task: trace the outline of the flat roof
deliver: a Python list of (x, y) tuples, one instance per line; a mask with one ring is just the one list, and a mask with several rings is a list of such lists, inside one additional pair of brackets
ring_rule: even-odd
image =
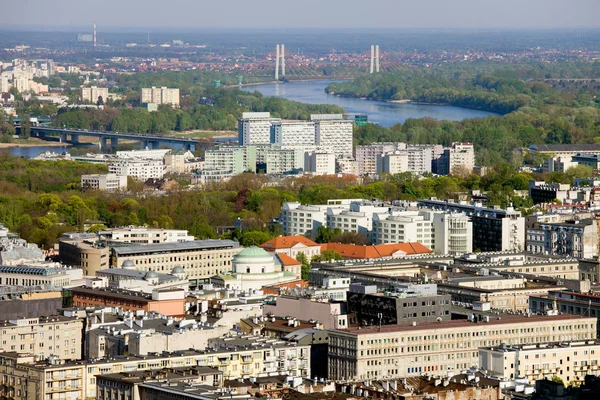
[(529, 322), (544, 322), (578, 320), (586, 319), (595, 322), (598, 320), (594, 317), (585, 317), (568, 314), (556, 315), (533, 315), (529, 317), (519, 315), (501, 314), (495, 319), (490, 317), (489, 322), (471, 322), (467, 320), (445, 320), (438, 322), (431, 322), (419, 323), (416, 325), (388, 325), (353, 328), (346, 330), (337, 329), (329, 331), (333, 333), (347, 333), (356, 335), (400, 332), (407, 331), (412, 331), (459, 328), (487, 325), (522, 324)]
[(240, 246), (238, 242), (230, 240), (222, 240), (211, 239), (207, 240), (201, 240), (186, 242), (139, 245), (118, 247), (113, 248), (113, 252), (117, 255), (122, 255), (142, 253), (147, 253), (164, 252), (180, 250), (205, 250), (215, 248), (239, 248)]

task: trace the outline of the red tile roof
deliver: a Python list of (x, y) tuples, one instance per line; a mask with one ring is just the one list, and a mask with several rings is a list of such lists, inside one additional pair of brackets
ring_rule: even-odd
[(302, 263), (291, 257), (285, 254), (279, 253), (276, 254), (276, 255), (284, 266), (290, 266), (301, 265)]
[(358, 258), (356, 259), (373, 258), (388, 257), (399, 251), (406, 253), (408, 255), (427, 254), (432, 252), (429, 248), (417, 242), (411, 242), (409, 243), (386, 244), (366, 246), (347, 244), (333, 243), (329, 243), (321, 245), (321, 252), (328, 250), (333, 250), (337, 252), (344, 258)]
[(262, 290), (264, 294), (271, 294), (278, 295), (282, 288), (292, 289), (300, 287), (309, 287), (309, 282), (299, 279), (294, 281), (277, 284), (269, 286), (263, 286)]
[(311, 240), (305, 237), (301, 236), (280, 236), (263, 243), (260, 247), (267, 251), (273, 251), (277, 249), (287, 249), (292, 247), (300, 243), (306, 246), (318, 246), (318, 244)]

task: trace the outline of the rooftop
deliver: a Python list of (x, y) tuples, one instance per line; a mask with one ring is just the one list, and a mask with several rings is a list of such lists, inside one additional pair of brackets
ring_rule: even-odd
[(299, 244), (306, 246), (318, 246), (320, 245), (311, 240), (302, 236), (279, 236), (281, 237), (274, 238), (264, 243), (260, 247), (266, 250), (287, 249), (295, 246)]
[(166, 252), (173, 251), (183, 251), (206, 250), (224, 248), (238, 248), (240, 247), (238, 242), (230, 240), (216, 240), (211, 239), (207, 240), (200, 240), (187, 242), (173, 243), (166, 243), (154, 244), (140, 245), (117, 247), (113, 248), (113, 252), (118, 256), (124, 256), (129, 254), (148, 253)]
[(321, 251), (334, 250), (345, 258), (358, 258), (362, 259), (369, 258), (374, 258), (389, 257), (398, 252), (402, 252), (408, 255), (430, 254), (432, 251), (420, 243), (416, 242), (408, 242), (410, 243), (385, 244), (366, 246), (348, 244), (334, 243), (329, 243), (321, 245)]

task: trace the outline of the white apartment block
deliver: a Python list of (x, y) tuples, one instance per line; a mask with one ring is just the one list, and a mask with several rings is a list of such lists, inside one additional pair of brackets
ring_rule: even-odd
[(438, 167), (436, 172), (441, 175), (448, 175), (460, 170), (468, 173), (472, 172), (475, 165), (475, 161), (474, 148), (472, 143), (453, 143), (451, 147), (444, 149), (444, 152), (438, 161)]
[(166, 229), (130, 226), (126, 227), (114, 228), (102, 230), (98, 232), (101, 238), (107, 240), (127, 243), (142, 244), (171, 243), (176, 243), (193, 241), (196, 239), (189, 234), (187, 230)]
[(191, 180), (191, 185), (205, 185), (216, 184), (220, 183), (225, 182), (231, 179), (235, 175), (230, 171), (210, 169), (203, 169), (192, 175)]
[(77, 360), (82, 358), (82, 334), (85, 322), (81, 319), (58, 316), (45, 316), (33, 318), (22, 318), (0, 322), (0, 352), (32, 353), (41, 361), (53, 355), (62, 360)]
[(127, 190), (127, 176), (123, 175), (109, 174), (91, 174), (87, 175), (81, 175), (81, 186), (82, 190), (93, 190), (112, 191)]
[(331, 116), (332, 119), (319, 119), (325, 116), (313, 115), (310, 117), (315, 123), (315, 132), (316, 144), (320, 146), (326, 146), (331, 147), (336, 157), (351, 157), (353, 154), (353, 120), (333, 119), (337, 117), (336, 115)]
[(119, 160), (121, 161), (113, 162), (108, 164), (109, 173), (124, 176), (130, 176), (142, 181), (145, 181), (149, 179), (163, 179), (165, 167), (162, 160)]
[(353, 158), (338, 158), (336, 161), (336, 172), (343, 175), (358, 175), (358, 165), (357, 161)]
[(304, 171), (312, 175), (334, 175), (336, 172), (336, 167), (335, 154), (322, 151), (306, 152), (305, 154), (304, 161)]
[(339, 229), (343, 232), (351, 232), (362, 233), (370, 240), (372, 240), (373, 233), (374, 219), (380, 215), (386, 215), (390, 212), (388, 207), (367, 204), (363, 204), (358, 202), (350, 203), (349, 209), (331, 208), (327, 210), (327, 218), (326, 222), (328, 227), (332, 229)]
[(237, 147), (229, 146), (223, 146), (217, 149), (213, 149), (205, 151), (205, 156), (204, 169), (209, 170), (226, 171), (230, 172), (234, 175), (247, 171), (256, 171), (256, 146), (250, 146), (246, 145)]
[(469, 218), (465, 214), (455, 213), (447, 213), (433, 212), (432, 227), (434, 235), (434, 246), (433, 250), (438, 254), (463, 255), (461, 254), (472, 253), (473, 249), (472, 239), (473, 233), (473, 225)]
[(455, 320), (420, 323), (416, 325), (389, 325), (378, 327), (363, 327), (359, 329), (337, 330), (329, 330), (329, 379), (340, 380), (399, 378), (418, 376), (425, 372), (444, 376), (450, 372), (454, 373), (465, 370), (479, 364), (479, 348), (488, 346), (533, 344), (544, 342), (582, 341), (596, 338), (597, 319), (593, 317), (580, 317), (572, 315), (534, 315), (530, 316), (503, 315), (500, 317), (492, 317), (480, 322), (459, 321)]
[(382, 214), (375, 214), (373, 217), (373, 237), (372, 242), (375, 244), (389, 244), (394, 243), (417, 242), (433, 250), (434, 249), (435, 241), (433, 226), (429, 213), (422, 213), (418, 211), (391, 211), (393, 212)]
[(381, 142), (377, 143), (372, 143), (368, 145), (358, 145), (356, 148), (356, 160), (358, 164), (358, 175), (369, 175), (377, 173), (377, 164), (378, 156), (398, 150), (405, 149), (407, 144), (400, 142), (396, 143), (388, 142)]
[(161, 104), (169, 104), (175, 107), (178, 107), (180, 103), (180, 93), (179, 89), (163, 87), (158, 88), (156, 87), (149, 88), (141, 88), (141, 99), (140, 101), (143, 105), (144, 103)]
[(271, 143), (279, 144), (283, 146), (292, 145), (290, 146), (303, 145), (314, 145), (316, 141), (315, 138), (315, 123), (312, 121), (277, 121), (272, 123), (271, 128)]
[(97, 103), (98, 99), (102, 96), (103, 101), (106, 102), (108, 98), (109, 94), (108, 88), (99, 88), (95, 86), (90, 87), (81, 87), (81, 98), (82, 102)]
[(509, 345), (501, 344), (496, 347), (479, 348), (479, 367), (486, 370), (491, 375), (507, 380), (518, 378), (527, 378), (530, 383), (535, 383), (536, 380), (551, 379), (555, 376), (559, 378), (567, 385), (574, 383), (579, 384), (583, 382), (586, 375), (599, 375), (599, 366), (600, 344), (595, 341), (565, 342), (561, 341), (556, 343), (542, 343), (527, 345)]
[(248, 145), (267, 144), (271, 144), (271, 127), (272, 123), (280, 122), (280, 118), (271, 118), (270, 113), (268, 112), (244, 112), (238, 122), (238, 144), (241, 146)]
[(269, 146), (264, 155), (264, 160), (266, 167), (266, 173), (271, 174), (281, 174), (297, 169), (296, 150), (287, 148), (285, 149), (278, 146)]
[(145, 148), (147, 149), (139, 150), (117, 151), (116, 154), (117, 158), (124, 159), (143, 159), (162, 160), (166, 155), (173, 150), (167, 149), (153, 149)]
[(377, 159), (377, 174), (397, 174), (405, 172), (409, 172), (408, 167), (408, 153), (404, 150), (397, 150), (392, 152), (379, 155)]
[(302, 205), (298, 202), (284, 202), (280, 218), (284, 236), (303, 236), (309, 232), (312, 238), (316, 237), (318, 226), (326, 226), (326, 217), (328, 209), (336, 209), (349, 210), (351, 202), (356, 201), (363, 201), (360, 199), (345, 199), (341, 200), (329, 200), (327, 205)]

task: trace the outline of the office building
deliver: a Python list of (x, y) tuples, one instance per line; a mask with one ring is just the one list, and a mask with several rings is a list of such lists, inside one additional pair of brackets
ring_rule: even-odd
[(159, 273), (152, 271), (148, 272), (125, 268), (113, 268), (96, 271), (96, 276), (100, 278), (106, 278), (106, 287), (114, 289), (122, 289), (132, 291), (137, 291), (149, 294), (156, 290), (173, 289), (189, 289), (189, 283), (183, 270), (176, 267), (173, 271), (163, 273)]
[(335, 175), (336, 169), (335, 154), (322, 151), (306, 152), (305, 155), (304, 160), (304, 171), (309, 174), (314, 175)]
[(158, 87), (153, 87), (149, 88), (141, 88), (141, 96), (140, 103), (143, 104), (147, 103), (160, 104), (168, 104), (174, 107), (179, 107), (180, 101), (180, 94), (179, 89), (170, 88), (164, 87), (156, 88)]
[(241, 249), (237, 242), (229, 240), (200, 240), (188, 242), (136, 245), (112, 248), (111, 264), (118, 267), (157, 272), (172, 271), (176, 267), (183, 268), (192, 286), (215, 275), (223, 274), (231, 271), (233, 258)]
[(110, 267), (110, 248), (102, 244), (98, 243), (98, 235), (89, 233), (65, 233), (59, 240), (59, 255), (61, 263), (65, 265), (81, 268), (85, 276), (94, 276), (96, 272)]
[(165, 169), (162, 160), (145, 160), (135, 159), (127, 160), (123, 159), (118, 161), (108, 163), (108, 170), (109, 174), (113, 174), (121, 176), (126, 176), (135, 178), (141, 181), (145, 181), (149, 179), (162, 179), (164, 175)]
[(348, 210), (352, 200), (329, 200), (327, 205), (302, 205), (298, 202), (283, 202), (280, 219), (282, 226), (283, 234), (287, 236), (303, 236), (309, 233), (312, 238), (316, 237), (319, 226), (326, 226), (326, 215), (328, 209), (343, 209)]
[(103, 102), (106, 102), (109, 96), (108, 88), (101, 88), (94, 86), (89, 87), (81, 87), (81, 101), (85, 103), (94, 103), (94, 104), (98, 103), (101, 97)]
[(341, 115), (311, 115), (311, 119), (315, 124), (315, 141), (317, 145), (331, 147), (336, 157), (351, 157), (353, 154), (353, 121), (349, 120), (344, 120)]
[(529, 307), (532, 313), (561, 313), (579, 316), (586, 316), (600, 319), (600, 296), (596, 294), (579, 293), (572, 291), (567, 291), (556, 288), (556, 290), (551, 290), (545, 295), (531, 295), (529, 302)]
[(561, 340), (554, 343), (540, 343), (528, 345), (508, 345), (504, 344), (494, 347), (484, 347), (479, 349), (479, 367), (485, 370), (491, 375), (506, 380), (510, 380), (518, 378), (526, 378), (531, 384), (538, 380), (559, 378), (567, 385), (579, 385), (583, 382), (586, 375), (598, 375), (600, 344), (595, 341), (581, 341), (577, 342)]
[(41, 262), (39, 263), (28, 263), (24, 265), (14, 266), (0, 266), (0, 285), (18, 287), (41, 287), (47, 289), (52, 289), (68, 287), (74, 284), (82, 282), (83, 276), (83, 271), (78, 268), (62, 267), (59, 263), (47, 262)]
[(206, 185), (217, 184), (229, 181), (234, 175), (231, 171), (211, 169), (204, 168), (198, 171), (192, 175), (190, 181), (192, 185), (199, 185), (203, 186)]
[(277, 123), (281, 121), (279, 118), (271, 118), (270, 113), (268, 112), (243, 112), (242, 118), (238, 119), (238, 144), (241, 146), (263, 144), (271, 144), (271, 127), (272, 123)]
[(39, 361), (52, 356), (62, 360), (79, 360), (82, 356), (82, 335), (84, 324), (82, 319), (65, 317), (56, 315), (50, 316), (23, 318), (22, 317), (0, 322), (0, 352), (33, 353)]
[(82, 190), (91, 190), (112, 191), (127, 190), (127, 176), (122, 175), (110, 174), (92, 174), (88, 175), (81, 175), (81, 186)]
[(372, 326), (432, 322), (444, 320), (450, 320), (451, 302), (451, 295), (437, 295), (437, 284), (399, 284), (392, 290), (378, 294), (376, 285), (365, 285), (352, 283), (347, 294), (348, 312), (351, 326)]
[(347, 306), (345, 302), (335, 299), (316, 298), (309, 293), (298, 295), (279, 295), (275, 299), (266, 302), (263, 310), (264, 316), (275, 316), (291, 318), (297, 320), (322, 324), (323, 329), (347, 329), (349, 325), (349, 321), (347, 311)]
[(534, 155), (538, 153), (548, 153), (552, 154), (556, 157), (567, 157), (574, 156), (578, 154), (600, 154), (600, 144), (538, 144), (529, 146), (529, 150)]
[(535, 315), (529, 316), (504, 315), (500, 317), (491, 317), (480, 322), (471, 322), (467, 320), (456, 320), (411, 324), (374, 326), (343, 330), (329, 330), (329, 378), (343, 380), (366, 379), (378, 379), (386, 377), (395, 377), (399, 378), (417, 376), (427, 372), (445, 376), (449, 371), (455, 373), (479, 364), (479, 347), (498, 346), (503, 343), (510, 345), (520, 345), (547, 342), (583, 341), (596, 338), (597, 318), (581, 317), (569, 315)]

